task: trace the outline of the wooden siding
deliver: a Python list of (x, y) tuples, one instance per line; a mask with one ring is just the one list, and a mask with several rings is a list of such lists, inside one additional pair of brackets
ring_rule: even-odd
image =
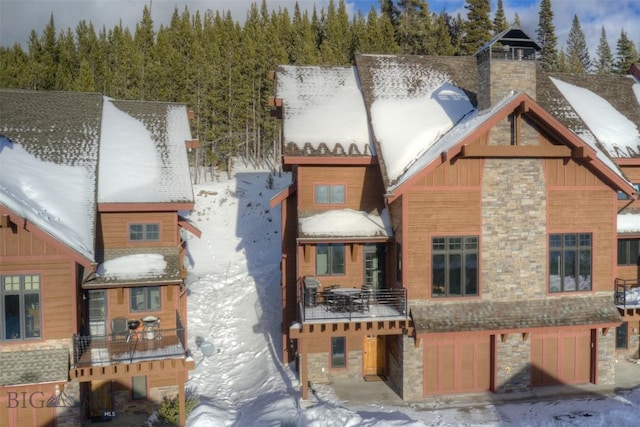
[(594, 291), (611, 291), (614, 278), (613, 268), (616, 263), (617, 245), (614, 232), (616, 217), (615, 213), (616, 199), (615, 193), (608, 188), (599, 191), (577, 190), (573, 189), (559, 190), (549, 190), (548, 195), (548, 233), (556, 233), (579, 232), (593, 233), (592, 247), (593, 275), (592, 282)]
[[(378, 165), (370, 165), (368, 166), (307, 166), (299, 168), (298, 194), (299, 210), (312, 211), (320, 211), (334, 209), (351, 209), (365, 211), (370, 211), (374, 209), (380, 209), (384, 207), (383, 197), (384, 189)], [(345, 205), (316, 205), (314, 199), (315, 195), (314, 184), (326, 184), (330, 185), (335, 183), (336, 185), (345, 184)]]
[[(158, 311), (131, 311), (130, 306), (130, 288), (113, 288), (107, 290), (107, 302), (108, 306), (107, 327), (107, 331), (111, 334), (111, 319), (118, 317), (125, 317), (129, 319), (138, 319), (152, 315), (160, 318), (160, 329), (176, 329), (176, 311), (180, 310), (181, 303), (178, 298), (179, 292), (179, 285), (167, 285), (161, 287), (161, 309)], [(181, 314), (183, 324), (186, 324), (186, 318)]]
[(415, 181), (414, 188), (423, 186), (428, 187), (475, 187), (481, 185), (483, 159), (460, 159), (453, 162), (447, 162), (433, 171), (433, 173), (425, 174)]
[[(178, 245), (178, 227), (177, 223), (178, 219), (176, 212), (154, 212), (132, 213), (100, 213), (99, 218), (99, 224), (97, 238), (97, 246), (107, 249), (149, 246), (165, 246)], [(160, 224), (160, 240), (147, 242), (133, 242), (129, 241), (129, 224), (148, 224), (150, 223), (156, 223)]]
[(39, 385), (18, 386), (0, 387), (0, 426), (17, 427), (28, 426), (51, 427), (56, 426), (56, 408), (47, 406), (48, 399), (56, 397), (55, 384), (37, 384)]
[(547, 184), (550, 188), (559, 187), (586, 187), (611, 188), (595, 175), (586, 167), (572, 160), (566, 162), (566, 159), (546, 159), (545, 163), (547, 178)]
[[(59, 249), (49, 241), (46, 241), (36, 233), (32, 233), (25, 229), (20, 225), (14, 223), (14, 227), (0, 228), (0, 257), (42, 256), (52, 256), (61, 254)], [(12, 216), (11, 221), (16, 220)]]
[(345, 275), (336, 275), (316, 276), (315, 268), (315, 264), (316, 245), (308, 245), (310, 252), (307, 262), (305, 260), (304, 253), (305, 249), (304, 245), (300, 246), (298, 255), (299, 265), (299, 277), (310, 276), (315, 276), (317, 277), (323, 287), (334, 285), (339, 285), (342, 287), (353, 287), (360, 288), (363, 284), (363, 257), (364, 245), (360, 244), (345, 244)]
[(432, 235), (481, 235), (480, 212), (480, 192), (476, 190), (449, 191), (439, 190), (437, 191), (412, 191), (407, 195), (409, 207), (407, 217), (407, 235), (404, 239), (405, 251), (409, 256), (403, 261), (408, 299), (423, 299), (429, 297), (430, 269), (430, 239)]
[[(310, 353), (327, 353), (330, 358), (331, 350), (331, 337), (325, 336), (307, 340), (305, 342), (305, 346), (309, 354)], [(363, 347), (363, 339), (364, 335), (363, 331), (358, 333), (342, 334), (336, 334), (333, 336), (337, 337), (344, 336), (346, 339), (346, 352), (357, 351), (361, 351)]]
[[(41, 339), (69, 339), (73, 333), (77, 333), (76, 320), (76, 304), (77, 290), (80, 285), (76, 283), (75, 267), (74, 263), (62, 257), (39, 257), (33, 258), (6, 258), (1, 260), (0, 274), (41, 274), (41, 290), (40, 294), (41, 302)], [(3, 344), (10, 345), (10, 341)]]

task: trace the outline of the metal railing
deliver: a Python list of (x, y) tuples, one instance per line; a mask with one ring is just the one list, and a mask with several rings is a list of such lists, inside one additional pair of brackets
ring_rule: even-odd
[(636, 308), (640, 308), (640, 285), (637, 279), (632, 280), (616, 278), (615, 280), (614, 301), (616, 306), (624, 308), (631, 307)]
[(117, 363), (132, 363), (137, 361), (186, 357), (186, 348), (184, 344), (184, 328), (175, 329), (159, 329), (152, 331), (132, 331), (126, 334), (96, 335), (85, 336), (81, 335), (73, 335), (72, 339), (73, 345), (73, 367), (96, 366)]
[(353, 321), (376, 318), (407, 318), (407, 299), (406, 288), (370, 290), (363, 294), (361, 289), (357, 294), (354, 290), (353, 294), (342, 295), (325, 288), (320, 288), (313, 290), (305, 289), (304, 284), (300, 282), (298, 297), (300, 319), (302, 322), (330, 320), (342, 320)]

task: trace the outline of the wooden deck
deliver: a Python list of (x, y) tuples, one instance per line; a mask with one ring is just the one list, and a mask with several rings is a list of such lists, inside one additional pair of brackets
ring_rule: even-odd
[(130, 363), (147, 360), (175, 358), (182, 358), (186, 357), (186, 351), (176, 330), (160, 330), (149, 340), (144, 335), (135, 333), (125, 337), (103, 336), (74, 336), (74, 367), (100, 366), (118, 363)]

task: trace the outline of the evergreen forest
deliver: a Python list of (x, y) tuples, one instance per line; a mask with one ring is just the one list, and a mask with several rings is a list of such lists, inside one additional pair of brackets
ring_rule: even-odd
[[(426, 0), (379, 0), (379, 7), (350, 16), (343, 0), (331, 0), (326, 8), (302, 10), (296, 2), (292, 11), (285, 8), (272, 11), (264, 0), (253, 4), (241, 22), (229, 12), (208, 10), (204, 13), (175, 9), (169, 24), (156, 27), (149, 9), (145, 4), (135, 28), (126, 28), (120, 24), (112, 28), (95, 28), (91, 22), (80, 21), (74, 29), (57, 29), (53, 14), (41, 34), (32, 29), (26, 49), (18, 44), (0, 47), (0, 87), (40, 90), (95, 92), (119, 99), (164, 101), (185, 103), (195, 113), (191, 134), (201, 142), (200, 154), (196, 160), (201, 167), (231, 170), (231, 158), (239, 156), (252, 163), (278, 165), (280, 154), (280, 123), (272, 117), (268, 99), (275, 94), (270, 72), (281, 64), (332, 66), (349, 66), (359, 53), (429, 55), (472, 55), (495, 35), (512, 25), (520, 25), (518, 14), (509, 21), (499, 0), (495, 11), (491, 11), (490, 0), (466, 0), (464, 16), (431, 11)], [(633, 62), (638, 62), (638, 48), (623, 29), (613, 50), (607, 41), (606, 30), (603, 26), (595, 58), (590, 58), (578, 17), (574, 17), (566, 47), (557, 47), (551, 0), (540, 0), (538, 29), (532, 35), (542, 47), (540, 61), (545, 70), (582, 73), (626, 73)]]

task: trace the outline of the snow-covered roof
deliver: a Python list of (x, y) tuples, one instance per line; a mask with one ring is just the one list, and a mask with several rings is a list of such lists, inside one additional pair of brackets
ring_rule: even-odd
[(190, 140), (191, 136), (185, 105), (153, 102), (121, 101), (105, 98), (102, 116), (98, 199), (98, 203), (174, 203), (187, 202), (192, 203), (194, 199), (186, 153), (185, 141)]
[(0, 93), (0, 203), (88, 259), (94, 259), (94, 243), (96, 216), (96, 176), (102, 96), (98, 94), (59, 92), (37, 92), (2, 89)]
[[(638, 126), (612, 105), (609, 101), (588, 89), (565, 82), (550, 76), (551, 80), (573, 108), (608, 154), (613, 157), (628, 157), (637, 155), (640, 150), (640, 132)], [(633, 91), (638, 101), (638, 108), (640, 108), (640, 84), (636, 81), (633, 85)], [(591, 139), (589, 134), (582, 134), (583, 139), (588, 143)]]
[(97, 202), (158, 203), (193, 203), (194, 198), (189, 173), (185, 144), (191, 138), (185, 105), (151, 102), (115, 101), (99, 94), (64, 92), (28, 91), (0, 89), (0, 203), (89, 260), (95, 260), (96, 208)]
[(387, 210), (384, 209), (380, 212), (375, 211), (370, 213), (348, 209), (342, 209), (338, 210), (330, 210), (318, 213), (305, 217), (299, 218), (299, 238), (388, 238), (393, 236), (390, 218)]
[(305, 154), (320, 153), (327, 156), (329, 152), (339, 155), (349, 154), (364, 155), (374, 154), (366, 111), (355, 68), (351, 67), (287, 66), (279, 66), (277, 74), (277, 84), (276, 91), (277, 97), (283, 101), (283, 131), (285, 148), (292, 145)]
[(373, 93), (371, 109), (371, 120), (375, 135), (381, 148), (381, 156), (384, 160), (388, 180), (392, 183), (397, 181), (412, 163), (435, 142), (463, 118), (475, 111), (475, 107), (465, 92), (451, 83), (451, 77), (444, 72), (416, 64), (409, 64), (383, 59), (373, 71)]
[(630, 233), (640, 233), (640, 213), (626, 213), (622, 214), (617, 214), (617, 232), (621, 234)]

